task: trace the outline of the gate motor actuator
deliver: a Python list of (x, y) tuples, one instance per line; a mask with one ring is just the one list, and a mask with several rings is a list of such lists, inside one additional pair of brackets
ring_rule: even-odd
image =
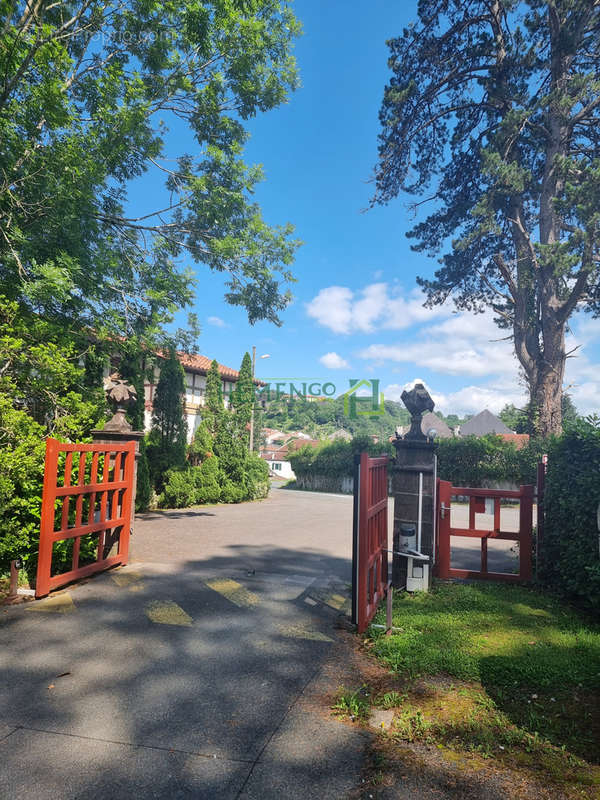
[(411, 592), (418, 591), (427, 591), (429, 584), (429, 556), (420, 553), (417, 547), (417, 526), (413, 524), (405, 524), (400, 525), (400, 551), (393, 554), (395, 555), (407, 558), (407, 567), (406, 590)]

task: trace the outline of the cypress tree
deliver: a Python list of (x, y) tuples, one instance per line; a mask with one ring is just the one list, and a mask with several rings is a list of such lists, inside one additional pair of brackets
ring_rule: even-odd
[(249, 440), (249, 432), (248, 427), (251, 419), (254, 402), (254, 386), (252, 376), (252, 364), (250, 355), (247, 351), (243, 358), (239, 372), (239, 377), (232, 398), (232, 403), (235, 414), (236, 426), (238, 430), (238, 435), (243, 439), (247, 447)]
[[(145, 399), (143, 359), (138, 346), (128, 346), (121, 360), (119, 371), (123, 379), (128, 381), (135, 387), (137, 394), (136, 402), (128, 409), (127, 418), (135, 431), (143, 431), (145, 427)], [(139, 455), (137, 463), (137, 473), (135, 507), (135, 511), (144, 511), (149, 507), (151, 495), (150, 470), (147, 455), (147, 446), (146, 439), (141, 439), (139, 446)]]
[(187, 427), (184, 415), (184, 370), (178, 359), (174, 349), (170, 349), (168, 356), (161, 365), (161, 371), (154, 398), (153, 405), (152, 428), (147, 452), (150, 465), (151, 476), (156, 488), (161, 488), (164, 474), (170, 468), (184, 466), (186, 457), (186, 437)]

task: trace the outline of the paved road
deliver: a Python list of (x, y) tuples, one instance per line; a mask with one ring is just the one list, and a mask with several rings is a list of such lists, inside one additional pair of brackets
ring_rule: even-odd
[[(0, 799), (51, 800), (111, 798), (262, 798), (343, 798), (360, 783), (364, 734), (334, 721), (323, 709), (321, 684), (326, 674), (336, 674), (336, 621), (341, 609), (347, 608), (350, 577), (352, 498), (344, 496), (274, 490), (269, 499), (258, 503), (156, 513), (137, 517), (131, 563), (127, 568), (103, 574), (44, 600), (0, 611)], [(468, 541), (470, 558), (479, 543)]]
[(277, 491), (265, 502), (149, 515), (137, 519), (130, 567), (102, 575), (45, 600), (0, 611), (0, 798), (38, 800), (76, 798), (285, 798), (342, 798), (359, 783), (365, 735), (313, 710), (323, 669), (336, 657), (335, 623), (348, 595), (351, 505), (346, 498)]

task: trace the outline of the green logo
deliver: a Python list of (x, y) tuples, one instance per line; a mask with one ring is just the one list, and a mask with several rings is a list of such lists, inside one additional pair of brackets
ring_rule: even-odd
[[(356, 418), (360, 416), (372, 416), (384, 414), (384, 394), (379, 392), (379, 384), (381, 382), (377, 379), (370, 380), (364, 379), (350, 379), (350, 388), (342, 395), (344, 398), (344, 414), (352, 418)], [(362, 393), (358, 394), (361, 389), (367, 389), (371, 392), (370, 396)]]

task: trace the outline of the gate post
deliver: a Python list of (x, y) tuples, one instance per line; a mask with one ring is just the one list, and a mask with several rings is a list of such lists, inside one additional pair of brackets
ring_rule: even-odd
[[(409, 391), (404, 391), (401, 397), (412, 418), (410, 431), (402, 438), (398, 437), (394, 443), (396, 450), (395, 462), (392, 467), (392, 491), (394, 498), (393, 559), (392, 582), (394, 588), (428, 591), (431, 579), (431, 569), (435, 559), (436, 469), (435, 445), (421, 430), (422, 416), (425, 410), (433, 411), (434, 404), (423, 384), (418, 383)], [(413, 558), (409, 557), (408, 552), (419, 554)], [(397, 555), (406, 550), (408, 555)]]
[(135, 441), (135, 452), (131, 512), (131, 524), (130, 529), (132, 534), (134, 525), (138, 462), (140, 457), (139, 444), (144, 435), (144, 431), (134, 431), (125, 416), (128, 406), (136, 402), (137, 396), (135, 388), (119, 378), (118, 373), (113, 373), (105, 382), (105, 392), (108, 400), (114, 407), (113, 417), (106, 424), (103, 429), (92, 430), (92, 436), (94, 444), (121, 445), (131, 441)]

